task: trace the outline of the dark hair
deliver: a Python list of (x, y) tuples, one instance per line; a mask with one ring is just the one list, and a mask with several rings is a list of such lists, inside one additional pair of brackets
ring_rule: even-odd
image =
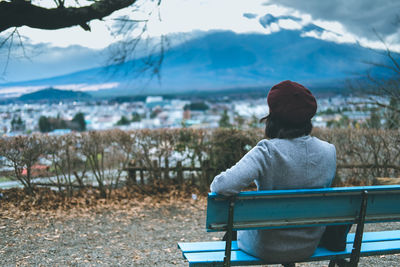
[(260, 120), (260, 122), (265, 122), (265, 137), (271, 139), (275, 138), (284, 139), (291, 139), (307, 135), (311, 133), (313, 127), (310, 119), (303, 123), (297, 125), (285, 123), (278, 119), (272, 117), (269, 115)]

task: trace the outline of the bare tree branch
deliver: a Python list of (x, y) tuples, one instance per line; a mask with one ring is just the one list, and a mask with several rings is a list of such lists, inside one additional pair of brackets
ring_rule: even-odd
[(19, 42), (19, 46), (21, 47), (23, 54), (25, 58), (29, 59), (29, 58), (26, 52), (25, 48), (23, 44), (21, 35), (19, 33), (18, 29), (16, 29), (16, 33), (18, 37)]
[[(371, 61), (362, 61), (362, 63), (369, 65), (370, 65), (374, 66), (388, 69), (394, 71), (392, 72), (397, 72), (395, 73), (400, 74), (400, 69), (397, 67), (395, 67), (382, 63), (375, 62)], [(395, 61), (397, 63), (391, 56), (391, 61)]]
[(0, 48), (6, 45), (7, 42), (9, 42), (7, 50), (8, 50), (7, 55), (6, 61), (3, 70), (3, 74), (1, 75), (5, 75), (10, 59), (11, 53), (11, 48), (13, 44), (14, 39), (14, 35), (17, 31), (17, 28), (15, 28), (0, 44)]
[(122, 18), (117, 18), (113, 19), (114, 21), (125, 22), (130, 22), (134, 23), (141, 22), (148, 22), (148, 20), (137, 20), (131, 19), (124, 17), (120, 17)]
[[(13, 50), (16, 45), (21, 46), (23, 50), (23, 55), (26, 55), (22, 40), (17, 30), (21, 26), (28, 26), (32, 28), (46, 29), (51, 30), (80, 25), (86, 32), (91, 30), (88, 24), (91, 20), (102, 19), (115, 11), (132, 5), (133, 7), (129, 16), (123, 16), (119, 18), (113, 19), (115, 21), (110, 30), (115, 37), (122, 37), (120, 42), (112, 45), (110, 59), (107, 65), (117, 65), (125, 63), (131, 64), (133, 68), (125, 68), (130, 74), (135, 73), (140, 74), (150, 70), (153, 75), (157, 75), (160, 79), (160, 70), (164, 57), (166, 40), (165, 36), (160, 37), (160, 41), (156, 41), (156, 37), (149, 37), (147, 25), (154, 12), (158, 11), (158, 18), (161, 22), (161, 16), (159, 6), (162, 0), (146, 0), (155, 4), (150, 11), (146, 10), (148, 6), (137, 0), (89, 0), (91, 4), (84, 6), (80, 6), (82, 1), (76, 0), (77, 7), (65, 6), (66, 0), (53, 0), (57, 8), (45, 8), (39, 5), (34, 5), (31, 1), (21, 0), (0, 0), (0, 33), (14, 27), (15, 29), (11, 34), (0, 40), (0, 45), (8, 49), (7, 60), (3, 71), (7, 70), (8, 62), (14, 54)], [(116, 67), (110, 67), (111, 74), (116, 74), (122, 72)], [(153, 48), (158, 47), (158, 52)]]
[(385, 47), (386, 51), (386, 54), (391, 61), (394, 65), (396, 69), (395, 70), (399, 75), (400, 73), (400, 66), (397, 61), (393, 56), (390, 49), (389, 48), (386, 43), (381, 36), (377, 32), (374, 28), (373, 30), (374, 32), (377, 37)]
[[(125, 64), (129, 65), (129, 68), (124, 68), (125, 72), (124, 75), (133, 75), (137, 78), (146, 73), (151, 73), (148, 77), (151, 80), (153, 76), (157, 76), (160, 82), (161, 74), (161, 66), (164, 60), (165, 52), (169, 45), (168, 38), (164, 35), (157, 37), (153, 37), (148, 34), (148, 22), (157, 15), (157, 20), (162, 21), (159, 6), (161, 1), (157, 0), (149, 11), (137, 10), (141, 15), (135, 17), (144, 17), (147, 19), (132, 19), (131, 17), (125, 16), (115, 19), (116, 23), (112, 30), (114, 36), (116, 37), (121, 36), (122, 40), (110, 47), (110, 57), (107, 65), (116, 65)], [(110, 68), (111, 74), (121, 73), (121, 69), (115, 68)]]
[(0, 48), (2, 48), (7, 42), (7, 40), (8, 42), (10, 38), (11, 39), (16, 31), (16, 27), (7, 37), (2, 40), (1, 40), (0, 44)]
[(63, 0), (55, 1), (59, 4), (57, 8), (45, 8), (34, 5), (27, 1), (14, 1), (9, 2), (5, 1), (0, 1), (0, 33), (12, 27), (28, 26), (32, 28), (46, 29), (51, 30), (64, 28), (79, 25), (86, 30), (91, 30), (87, 23), (92, 20), (97, 19), (102, 19), (115, 11), (129, 6), (135, 3), (138, 0), (99, 0), (88, 6), (78, 7), (71, 7), (65, 8)]

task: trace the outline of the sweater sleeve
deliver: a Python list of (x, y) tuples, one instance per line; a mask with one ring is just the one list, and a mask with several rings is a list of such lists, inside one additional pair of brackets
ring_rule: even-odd
[(232, 167), (223, 172), (216, 176), (210, 186), (211, 192), (214, 192), (225, 195), (234, 195), (239, 193), (243, 189), (249, 185), (253, 181), (259, 179), (262, 173), (264, 173), (263, 168), (265, 168), (265, 163), (266, 157), (265, 153), (268, 153), (268, 148), (258, 145), (251, 150), (238, 162)]

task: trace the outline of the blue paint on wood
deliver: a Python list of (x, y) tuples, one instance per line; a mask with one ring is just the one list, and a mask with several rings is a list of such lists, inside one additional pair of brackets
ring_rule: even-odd
[[(336, 193), (344, 192), (349, 193), (360, 193), (366, 190), (369, 192), (390, 191), (400, 191), (400, 185), (382, 185), (378, 186), (366, 186), (344, 187), (323, 188), (309, 189), (303, 189), (281, 190), (276, 190), (254, 191), (248, 191), (239, 193), (238, 196), (265, 196), (295, 194), (302, 195), (300, 194), (305, 194)], [(208, 196), (210, 198), (220, 198), (221, 195), (214, 193), (209, 193)]]
[[(361, 251), (361, 256), (369, 256), (378, 255), (395, 254), (400, 252), (400, 240), (396, 240), (392, 241), (368, 242), (362, 244)], [(218, 266), (223, 263), (224, 251), (205, 252), (185, 253), (185, 257), (191, 266)], [(313, 256), (303, 261), (315, 261), (328, 260), (338, 258), (349, 258), (352, 250), (352, 244), (348, 244), (345, 251), (339, 252), (333, 252), (323, 248), (317, 248)], [(231, 252), (231, 262), (232, 266), (245, 265), (255, 265), (266, 264), (265, 262), (240, 250), (236, 250)]]
[[(234, 218), (235, 229), (263, 229), (279, 227), (286, 228), (298, 224), (309, 226), (354, 223), (359, 212), (361, 201), (361, 192), (368, 191), (368, 199), (366, 217), (366, 222), (400, 221), (400, 186), (395, 184), (390, 186), (376, 186), (337, 188), (262, 191), (250, 192), (242, 192), (236, 196)], [(179, 243), (178, 246), (182, 251), (190, 266), (222, 266), (224, 255), (225, 241), (203, 242)], [(361, 256), (379, 255), (400, 253), (400, 231), (364, 232), (361, 250)], [(229, 200), (225, 197), (211, 192), (208, 199), (207, 218), (207, 231), (222, 231), (227, 221)], [(341, 252), (333, 252), (323, 248), (317, 248), (313, 256), (305, 261), (317, 261), (350, 257), (355, 234), (348, 234), (346, 250)], [(243, 265), (253, 265), (266, 264), (259, 259), (247, 254), (239, 249), (235, 240), (232, 244), (231, 262), (232, 266)], [(262, 222), (274, 222), (273, 226), (262, 226)]]
[[(183, 253), (187, 253), (200, 252), (221, 251), (225, 251), (225, 241), (214, 241), (212, 242), (194, 242), (178, 243), (178, 247)], [(232, 241), (232, 250), (238, 250), (238, 246), (237, 241)]]
[[(400, 219), (400, 186), (395, 186), (371, 186), (365, 187), (343, 188), (308, 189), (296, 190), (282, 190), (243, 192), (237, 195), (235, 203), (234, 221), (234, 225), (242, 225), (245, 223), (252, 223), (282, 221), (281, 226), (287, 228), (289, 223), (294, 223), (299, 220), (308, 220), (312, 223), (302, 225), (312, 226), (315, 225), (330, 225), (338, 218), (343, 219), (342, 223), (354, 223), (359, 212), (361, 200), (361, 191), (368, 190), (368, 205), (367, 209), (366, 222), (377, 222), (394, 221)], [(208, 231), (220, 231), (225, 229), (217, 229), (210, 227), (216, 224), (221, 225), (227, 222), (229, 200), (222, 196), (210, 193), (208, 200), (207, 217), (206, 227)], [(272, 227), (234, 227), (236, 230), (241, 229), (258, 229), (279, 228), (279, 225)], [(322, 218), (331, 221), (322, 223), (316, 220)]]
[[(223, 251), (225, 250), (225, 241), (211, 241), (209, 242), (182, 242), (178, 243), (178, 248), (184, 253), (204, 252)], [(400, 230), (395, 230), (393, 231), (367, 232), (363, 233), (363, 243), (374, 242), (400, 240)], [(355, 234), (351, 232), (347, 237), (347, 243), (353, 243)], [(237, 241), (232, 241), (232, 250), (239, 250), (238, 246)]]
[[(185, 255), (190, 265), (188, 266), (205, 265), (217, 266), (223, 264), (224, 255), (224, 251), (218, 251), (216, 252), (212, 252), (190, 253), (186, 253)], [(242, 251), (231, 251), (231, 266), (244, 265), (250, 265), (260, 261), (259, 259), (248, 254)]]
[[(400, 230), (394, 230), (393, 231), (389, 231), (369, 232), (364, 232), (363, 237), (363, 243), (368, 242), (388, 241), (396, 240), (400, 240)], [(347, 237), (347, 243), (353, 243), (355, 234), (353, 233), (349, 233)]]

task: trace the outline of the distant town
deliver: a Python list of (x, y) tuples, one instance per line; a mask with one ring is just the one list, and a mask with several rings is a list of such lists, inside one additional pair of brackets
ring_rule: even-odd
[[(162, 96), (146, 96), (139, 100), (123, 101), (97, 100), (59, 101), (30, 103), (10, 103), (0, 105), (0, 135), (7, 136), (44, 132), (55, 135), (68, 133), (72, 131), (103, 130), (118, 128), (123, 130), (190, 127), (199, 128), (233, 127), (242, 129), (262, 127), (258, 120), (269, 113), (265, 97), (243, 99), (225, 97), (214, 99), (201, 98), (193, 99), (166, 98)], [(313, 126), (318, 127), (361, 127), (370, 121), (374, 111), (374, 105), (370, 104), (367, 98), (351, 97), (338, 95), (318, 99), (318, 113), (313, 119)], [(380, 118), (378, 123), (384, 123)]]

